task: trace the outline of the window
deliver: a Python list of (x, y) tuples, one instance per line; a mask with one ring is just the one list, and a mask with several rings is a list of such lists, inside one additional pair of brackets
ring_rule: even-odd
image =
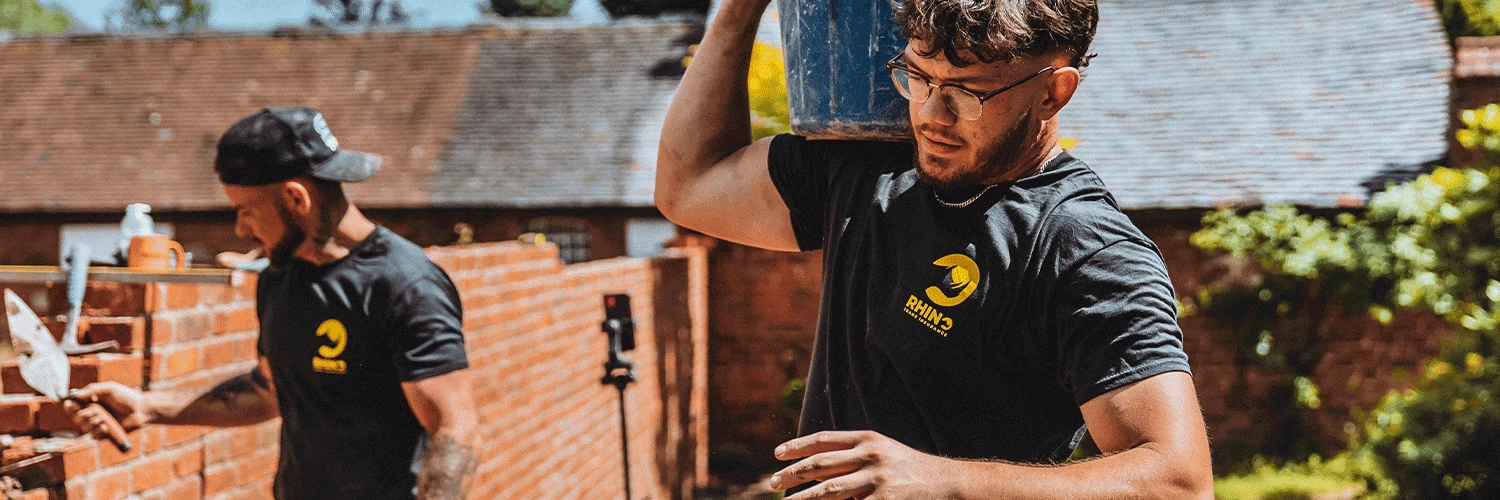
[(661, 255), (667, 242), (676, 236), (676, 225), (664, 218), (631, 218), (626, 220), (626, 254), (630, 257), (651, 257)]
[[(88, 246), (91, 260), (102, 261), (112, 258), (116, 253), (118, 243), (121, 237), (121, 225), (117, 223), (99, 223), (62, 224), (60, 231), (60, 247), (59, 262), (66, 262), (66, 255), (73, 244)], [(170, 236), (175, 236), (174, 226), (170, 223), (155, 222), (154, 227), (154, 232)]]
[(590, 244), (587, 224), (580, 219), (560, 217), (549, 217), (529, 220), (525, 228), (526, 232), (543, 234), (548, 241), (558, 245), (560, 258), (566, 263), (570, 264), (589, 260), (590, 254)]

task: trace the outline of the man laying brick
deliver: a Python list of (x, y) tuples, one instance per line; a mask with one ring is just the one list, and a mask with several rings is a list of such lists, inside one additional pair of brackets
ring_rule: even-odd
[[(273, 489), (279, 499), (461, 499), (476, 468), (477, 421), (463, 338), (460, 300), (452, 281), (417, 246), (367, 219), (344, 195), (341, 183), (365, 181), (379, 169), (380, 157), (340, 148), (320, 113), (308, 108), (268, 108), (236, 123), (221, 138), (214, 167), (237, 214), (237, 235), (254, 239), (272, 264), (258, 279), (257, 310), (260, 326), (258, 366), (205, 392), (141, 392), (116, 383), (97, 383), (80, 390), (80, 397), (102, 403), (128, 430), (148, 423), (240, 427), (281, 417), (280, 462)], [(81, 429), (102, 436), (103, 409), (65, 406)]]
[[(772, 476), (770, 485), (781, 489), (821, 481), (787, 500), (863, 498), (1211, 498), (1209, 446), (1175, 315), (1172, 287), (1158, 249), (1125, 217), (1092, 169), (1057, 146), (1059, 113), (1077, 91), (1099, 14), (1094, 0), (904, 0), (896, 3), (896, 20), (909, 44), (888, 65), (889, 75), (905, 98), (916, 144), (807, 139), (786, 135), (751, 143), (746, 74), (757, 23), (769, 0), (725, 0), (696, 52), (670, 108), (661, 141), (656, 186), (657, 206), (673, 222), (717, 237), (770, 250), (824, 250), (821, 312), (798, 437), (775, 449), (776, 458), (798, 461)], [(1061, 465), (1087, 430), (1105, 457)]]

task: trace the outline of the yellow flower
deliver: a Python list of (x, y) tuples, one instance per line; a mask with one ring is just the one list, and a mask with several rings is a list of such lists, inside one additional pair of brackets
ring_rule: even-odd
[(1429, 365), (1427, 372), (1427, 376), (1430, 378), (1435, 378), (1444, 376), (1451, 372), (1452, 368), (1451, 364), (1443, 361), (1438, 361)]
[(1463, 175), (1455, 170), (1446, 168), (1438, 168), (1433, 173), (1431, 177), (1433, 182), (1447, 189), (1451, 189), (1459, 186), (1465, 180)]
[(1070, 150), (1074, 148), (1077, 144), (1079, 139), (1077, 137), (1067, 136), (1059, 137), (1057, 142), (1059, 147), (1066, 150)]

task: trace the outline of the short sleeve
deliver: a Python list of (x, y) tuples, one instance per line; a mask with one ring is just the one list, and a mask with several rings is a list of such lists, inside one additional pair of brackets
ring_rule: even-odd
[(414, 381), (455, 371), (468, 367), (462, 330), (462, 310), (458, 293), (450, 280), (441, 274), (416, 280), (403, 289), (394, 291), (395, 301), (391, 308), (390, 325), (391, 352), (398, 376), (403, 381)]
[(1127, 240), (1111, 244), (1096, 252), (1059, 280), (1051, 310), (1056, 314), (1058, 362), (1062, 386), (1074, 395), (1079, 406), (1104, 393), (1159, 374), (1175, 371), (1191, 373), (1187, 356), (1183, 349), (1182, 333), (1176, 321), (1176, 305), (1171, 283), (1160, 255), (1148, 243)]
[(768, 159), (769, 175), (790, 212), (791, 221), (798, 244), (802, 252), (822, 249), (823, 232), (827, 211), (831, 168), (819, 141), (810, 141), (797, 135), (783, 134), (772, 139)]

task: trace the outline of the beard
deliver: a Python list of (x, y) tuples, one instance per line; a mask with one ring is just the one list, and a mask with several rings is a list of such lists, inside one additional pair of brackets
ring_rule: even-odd
[[(977, 165), (958, 165), (949, 160), (923, 153), (918, 147), (914, 154), (918, 180), (938, 190), (951, 190), (977, 187), (993, 179), (1001, 177), (1015, 169), (1017, 160), (1022, 153), (1021, 149), (1031, 130), (1031, 113), (1029, 109), (1001, 135), (1000, 140), (986, 145), (978, 146)], [(946, 178), (938, 178), (937, 173), (946, 171), (951, 173)]]
[(271, 265), (277, 267), (283, 267), (291, 262), (297, 249), (307, 239), (307, 234), (294, 220), (291, 213), (284, 207), (278, 204), (277, 208), (285, 229), (283, 236), (272, 248), (267, 254)]

